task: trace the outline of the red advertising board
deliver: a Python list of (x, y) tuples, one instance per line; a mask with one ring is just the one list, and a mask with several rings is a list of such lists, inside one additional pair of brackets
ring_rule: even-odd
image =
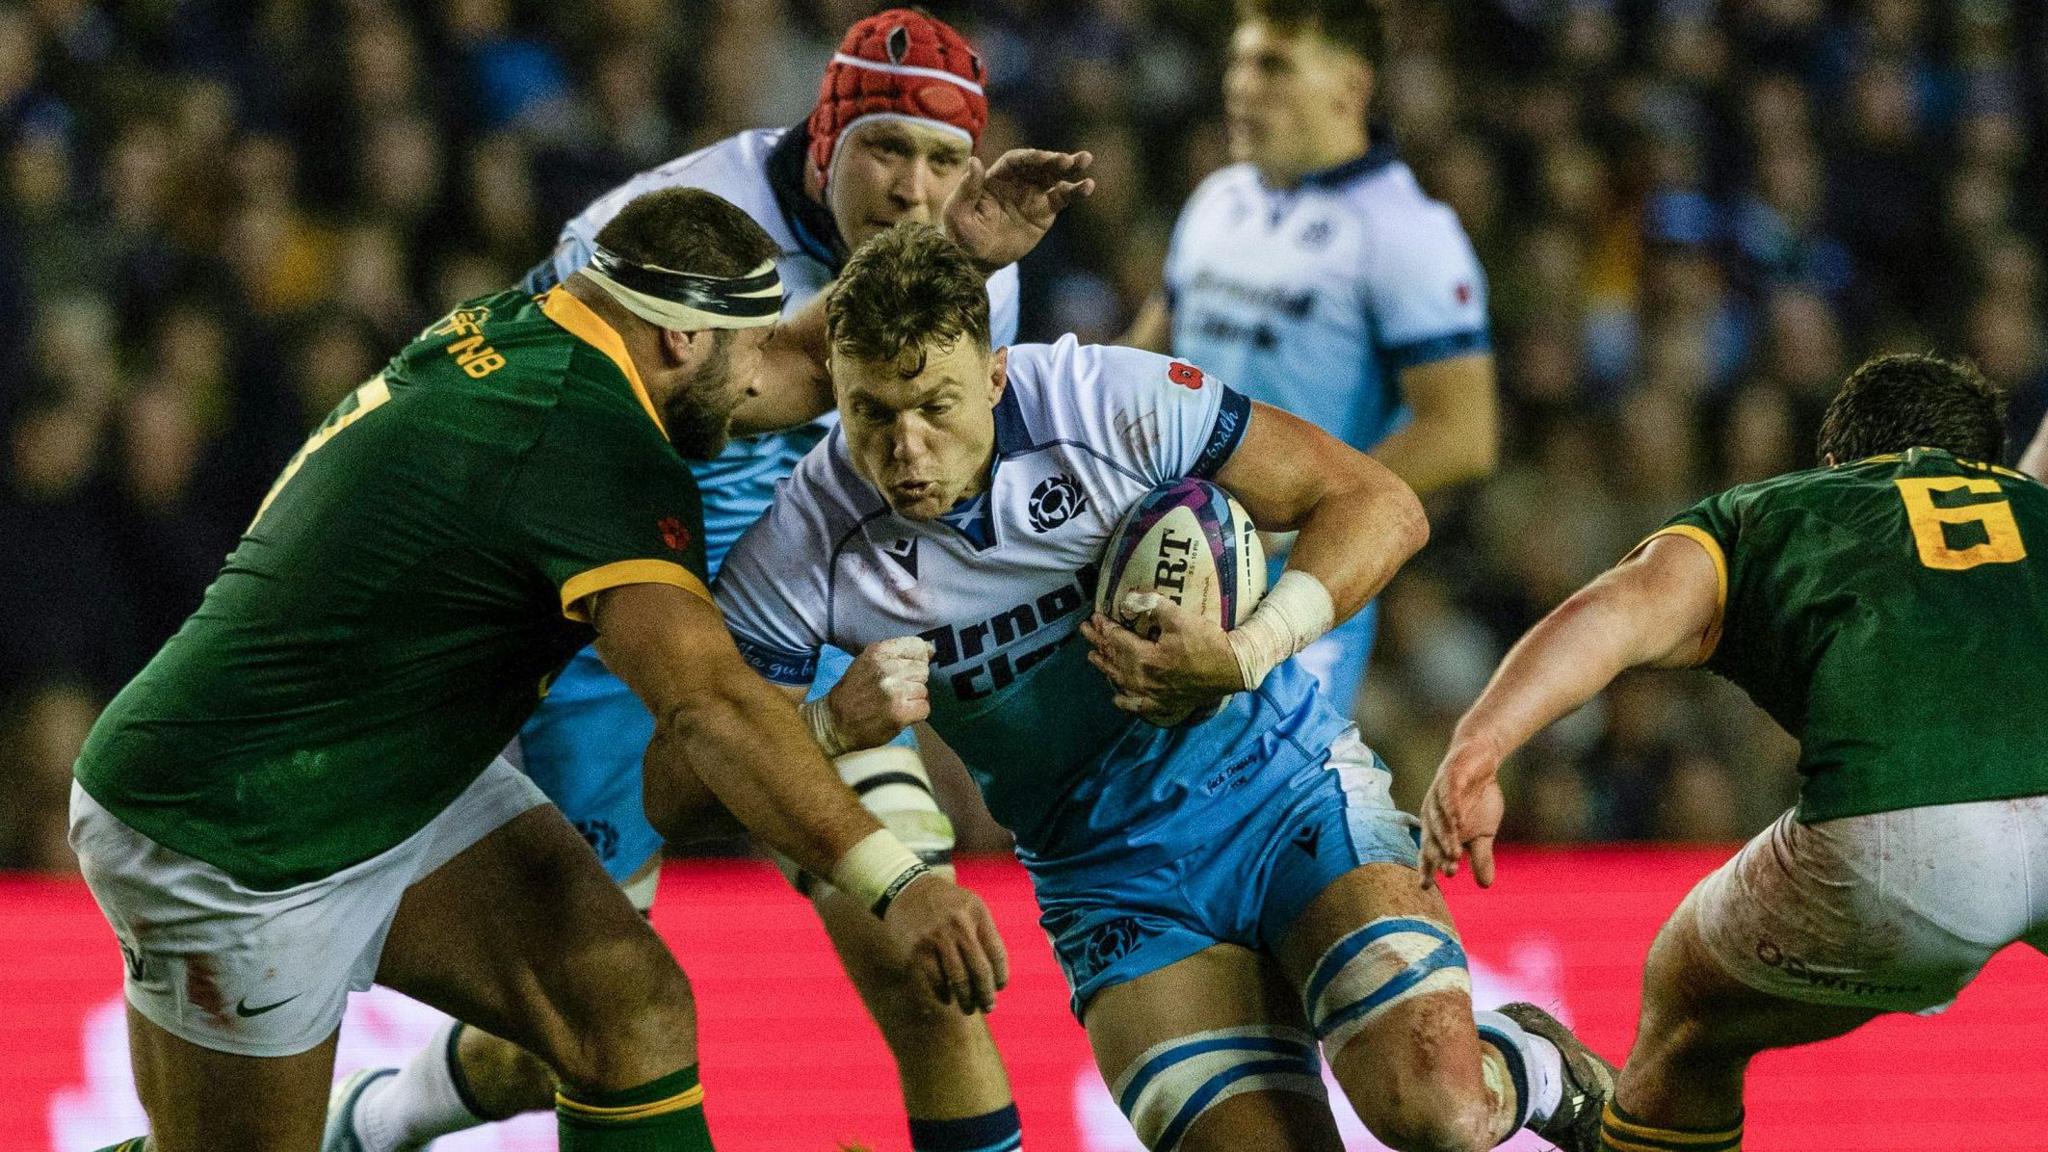
[[(691, 974), (702, 1016), (703, 1072), (713, 1129), (723, 1152), (834, 1148), (854, 1141), (877, 1152), (905, 1152), (907, 1143), (888, 1055), (838, 970), (814, 917), (765, 864), (735, 863), (673, 866), (654, 920)], [(1981, 1152), (2048, 1149), (2048, 1035), (2041, 1026), (2048, 960), (2022, 948), (2001, 955), (1951, 1010), (1938, 1017), (1885, 1019), (1844, 1040), (1762, 1058), (1751, 1076), (1747, 1149), (1870, 1152), (1966, 1148)], [(1473, 963), (1478, 1000), (1533, 999), (1554, 1007), (1604, 1053), (1620, 1058), (1633, 1034), (1641, 959), (1655, 930), (1690, 884), (1728, 855), (1724, 851), (1598, 850), (1503, 852), (1501, 884), (1485, 894), (1458, 880), (1452, 902)], [(0, 1065), (8, 1071), (8, 1090), (0, 1095), (0, 1147), (12, 1152), (88, 1152), (141, 1130), (129, 1080), (119, 998), (121, 960), (88, 895), (78, 883), (0, 877)], [(1013, 980), (993, 1019), (1034, 1148), (1046, 1152), (1135, 1152), (1138, 1146), (1100, 1085), (1019, 869), (1006, 859), (964, 863), (963, 876), (990, 900), (1012, 951)], [(431, 1011), (380, 990), (355, 1000), (340, 1048), (343, 1068), (402, 1060), (438, 1025)], [(440, 1152), (536, 1152), (554, 1147), (550, 1119), (535, 1118), (437, 1143)], [(1348, 1117), (1347, 1133), (1356, 1148), (1376, 1147)]]

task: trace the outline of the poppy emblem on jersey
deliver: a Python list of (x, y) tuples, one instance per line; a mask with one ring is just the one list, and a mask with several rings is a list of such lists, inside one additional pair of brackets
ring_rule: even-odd
[(1070, 520), (1087, 506), (1087, 499), (1077, 484), (1071, 477), (1061, 474), (1052, 476), (1041, 482), (1031, 494), (1027, 511), (1029, 522), (1035, 532), (1044, 533), (1056, 528)]
[(1460, 281), (1455, 289), (1455, 295), (1458, 305), (1468, 304), (1472, 297), (1472, 288), (1469, 282)]
[(1169, 380), (1175, 384), (1193, 391), (1200, 391), (1204, 382), (1204, 376), (1201, 370), (1188, 363), (1176, 361), (1170, 364), (1167, 372)]
[(657, 526), (666, 545), (672, 550), (682, 552), (688, 548), (692, 540), (692, 534), (679, 517), (669, 516), (659, 521)]

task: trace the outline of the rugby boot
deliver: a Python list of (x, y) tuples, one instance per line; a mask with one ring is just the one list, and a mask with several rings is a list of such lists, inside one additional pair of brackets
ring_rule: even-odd
[(1541, 1007), (1524, 1001), (1502, 1005), (1496, 1010), (1515, 1021), (1523, 1030), (1552, 1042), (1560, 1052), (1564, 1081), (1559, 1105), (1542, 1124), (1531, 1126), (1537, 1135), (1566, 1152), (1599, 1152), (1602, 1112), (1613, 1092), (1619, 1069), (1583, 1044), (1563, 1023)]

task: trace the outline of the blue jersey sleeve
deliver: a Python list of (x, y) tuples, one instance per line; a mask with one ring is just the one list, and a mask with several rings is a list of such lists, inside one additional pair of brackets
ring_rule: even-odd
[(808, 687), (816, 675), (819, 653), (825, 642), (819, 617), (828, 594), (823, 564), (829, 563), (801, 527), (802, 516), (782, 498), (736, 542), (727, 554), (714, 586), (714, 599), (743, 658), (766, 679), (785, 686)]
[(1032, 357), (1029, 370), (1047, 372), (1046, 385), (1036, 390), (1047, 410), (1037, 416), (1058, 436), (1109, 448), (1117, 464), (1158, 485), (1187, 476), (1212, 477), (1234, 453), (1248, 423), (1250, 408), (1247, 398), (1191, 363), (1142, 350), (1113, 346), (1078, 345), (1071, 336), (1044, 348), (1049, 358)]
[(1376, 342), (1383, 357), (1398, 370), (1491, 349), (1491, 337), (1486, 312), (1486, 283), (1477, 257), (1454, 213), (1447, 206), (1431, 203), (1429, 210), (1401, 221), (1401, 226), (1376, 228), (1368, 252), (1365, 302), (1372, 316)]
[(1001, 348), (1016, 343), (1020, 305), (1020, 284), (1018, 268), (1013, 264), (1001, 269), (989, 278), (987, 287), (990, 299), (990, 338), (992, 347)]

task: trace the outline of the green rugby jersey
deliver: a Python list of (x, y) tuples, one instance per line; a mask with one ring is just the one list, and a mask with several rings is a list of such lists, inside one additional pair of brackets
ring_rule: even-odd
[(1686, 535), (1709, 551), (1721, 576), (1722, 612), (1715, 631), (1703, 639), (1703, 664), (1738, 685), (1801, 743), (1799, 817), (1807, 822), (1914, 807), (2048, 793), (2048, 711), (2039, 701), (2048, 677), (2048, 577), (2033, 550), (2048, 550), (2048, 489), (2016, 472), (1920, 448), (1834, 467), (1798, 472), (1722, 492), (1678, 515), (1656, 535)]
[(274, 889), (329, 875), (400, 844), (454, 799), (513, 737), (567, 657), (592, 640), (582, 601), (593, 592), (629, 583), (664, 582), (707, 597), (699, 496), (616, 332), (578, 299), (558, 288), (538, 299), (514, 291), (471, 300), (438, 321), (335, 409), (286, 467), (196, 612), (99, 718), (75, 768), (82, 787), (127, 824), (167, 847), (217, 866), (251, 887)]

